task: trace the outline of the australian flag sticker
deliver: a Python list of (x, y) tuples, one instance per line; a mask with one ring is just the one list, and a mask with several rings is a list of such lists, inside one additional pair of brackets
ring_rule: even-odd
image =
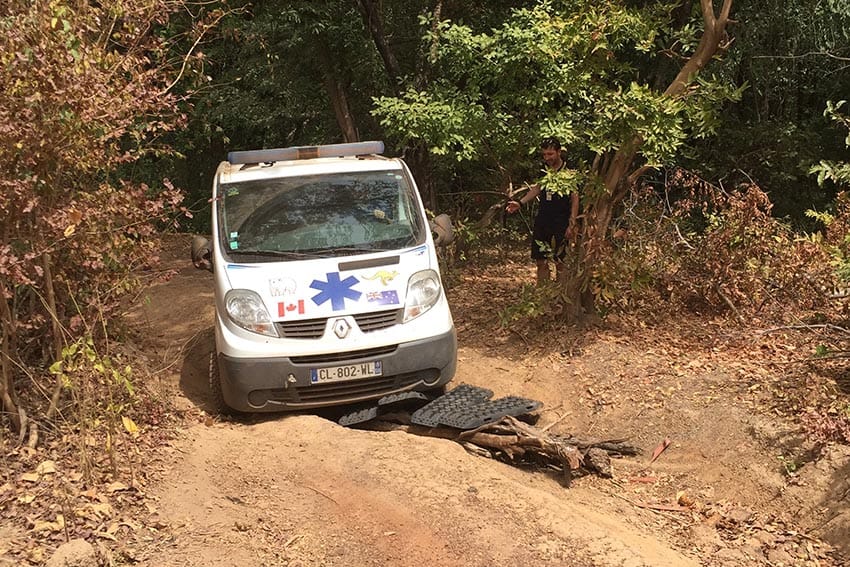
[(380, 305), (394, 305), (399, 304), (399, 301), (397, 291), (393, 290), (389, 291), (366, 292), (366, 300), (371, 303), (376, 303)]

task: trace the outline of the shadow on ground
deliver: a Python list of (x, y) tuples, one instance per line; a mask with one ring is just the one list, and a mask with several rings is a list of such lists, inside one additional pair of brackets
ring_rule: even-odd
[(209, 366), (211, 356), (215, 349), (215, 341), (214, 328), (211, 326), (197, 333), (184, 348), (182, 366), (179, 383), (183, 395), (196, 406), (208, 413), (214, 412), (209, 390)]
[(850, 557), (850, 455), (845, 454), (844, 463), (834, 470), (832, 480), (825, 493), (822, 502), (822, 507), (826, 510), (825, 519), (820, 526), (814, 526), (814, 533), (832, 543), (845, 557)]
[[(211, 357), (215, 350), (215, 341), (214, 328), (211, 326), (195, 334), (184, 349), (179, 385), (183, 394), (193, 405), (207, 413), (213, 415), (217, 413), (212, 401), (209, 388), (209, 368)], [(355, 405), (331, 407), (319, 410), (296, 412), (266, 412), (250, 414), (246, 413), (234, 413), (225, 417), (230, 421), (245, 424), (252, 424), (269, 421), (273, 421), (289, 415), (301, 414), (318, 416), (332, 421), (337, 422), (341, 416), (353, 410)]]

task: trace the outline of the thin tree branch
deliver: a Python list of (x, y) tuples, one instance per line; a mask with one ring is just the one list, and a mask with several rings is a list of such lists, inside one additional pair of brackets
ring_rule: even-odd
[(725, 29), (726, 24), (727, 24), (732, 5), (732, 0), (725, 0), (721, 8), (721, 12), (718, 20)]
[(177, 76), (160, 94), (160, 97), (168, 93), (179, 81), (182, 77), (188, 65), (189, 59), (197, 46), (201, 41), (208, 31), (216, 27), (219, 22), (227, 15), (233, 13), (233, 11), (224, 11), (214, 20), (212, 24), (207, 25), (192, 45), (184, 57), (180, 70)]
[(719, 284), (714, 284), (715, 291), (726, 304), (732, 311), (739, 323), (744, 323), (744, 320), (737, 308), (731, 300), (720, 288)]
[(641, 176), (648, 171), (655, 168), (648, 165), (644, 165), (639, 168), (629, 175), (628, 180), (628, 185), (633, 185), (637, 180)]
[(812, 51), (797, 55), (755, 55), (750, 58), (753, 59), (799, 59), (811, 56), (823, 56), (840, 61), (850, 61), (850, 57), (844, 57), (832, 54), (832, 53), (821, 51)]
[[(52, 262), (51, 256), (49, 252), (45, 252), (42, 256), (42, 264), (44, 272), (45, 288), (45, 296), (46, 307), (51, 318), (51, 324), (54, 353), (53, 351), (54, 362), (62, 360), (62, 352), (64, 343), (60, 325), (57, 307), (56, 296), (53, 283)], [(61, 374), (57, 374), (49, 408), (46, 413), (46, 419), (51, 420), (58, 410), (58, 406), (61, 396), (63, 388), (63, 383)]]
[(721, 38), (725, 32), (725, 28), (728, 22), (728, 16), (732, 6), (732, 0), (724, 0), (719, 18), (714, 15), (713, 0), (700, 0), (704, 22), (704, 31), (695, 53), (691, 56), (665, 91), (666, 95), (675, 96), (680, 95), (691, 81), (693, 76), (701, 70), (711, 59), (720, 48)]

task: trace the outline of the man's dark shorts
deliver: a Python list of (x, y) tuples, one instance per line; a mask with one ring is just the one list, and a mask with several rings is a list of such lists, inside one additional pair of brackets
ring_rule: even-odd
[[(551, 222), (536, 222), (534, 226), (532, 234), (531, 253), (532, 258), (536, 260), (549, 259), (553, 259), (562, 260), (565, 256), (566, 251), (565, 242), (565, 233), (568, 223), (549, 221)], [(541, 248), (540, 243), (546, 244)]]

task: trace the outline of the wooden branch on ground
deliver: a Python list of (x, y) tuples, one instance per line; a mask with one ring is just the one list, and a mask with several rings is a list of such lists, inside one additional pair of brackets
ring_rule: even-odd
[(542, 431), (545, 432), (549, 431), (550, 429), (567, 417), (573, 414), (571, 413), (573, 412), (565, 412), (564, 414), (559, 417), (554, 421), (548, 424), (542, 428)]
[(31, 449), (35, 449), (38, 445), (39, 437), (38, 422), (34, 420), (30, 422), (29, 430), (29, 434), (27, 440), (27, 447)]
[(739, 323), (744, 323), (744, 320), (739, 311), (731, 300), (720, 288), (719, 284), (715, 284), (714, 288), (716, 292), (719, 296), (726, 304), (734, 314)]
[(475, 429), (462, 431), (449, 427), (426, 427), (410, 424), (409, 414), (395, 413), (381, 416), (380, 420), (367, 423), (370, 429), (383, 431), (400, 430), (419, 435), (436, 437), (453, 440), (467, 447), (472, 446), (475, 454), (485, 454), (512, 464), (536, 464), (555, 467), (563, 471), (565, 483), (569, 483), (575, 471), (583, 471), (597, 474), (604, 477), (612, 477), (610, 459), (612, 455), (638, 455), (641, 449), (627, 443), (625, 439), (601, 440), (589, 440), (568, 436), (552, 434), (508, 415), (496, 422), (487, 424)]
[(27, 432), (27, 428), (29, 423), (29, 419), (24, 407), (19, 407), (18, 410), (20, 421), (20, 428), (18, 432), (18, 445), (22, 444)]
[(805, 325), (785, 325), (762, 330), (757, 333), (760, 334), (766, 334), (778, 331), (787, 330), (830, 330), (846, 334), (850, 334), (850, 329), (835, 325), (829, 324), (809, 324)]

